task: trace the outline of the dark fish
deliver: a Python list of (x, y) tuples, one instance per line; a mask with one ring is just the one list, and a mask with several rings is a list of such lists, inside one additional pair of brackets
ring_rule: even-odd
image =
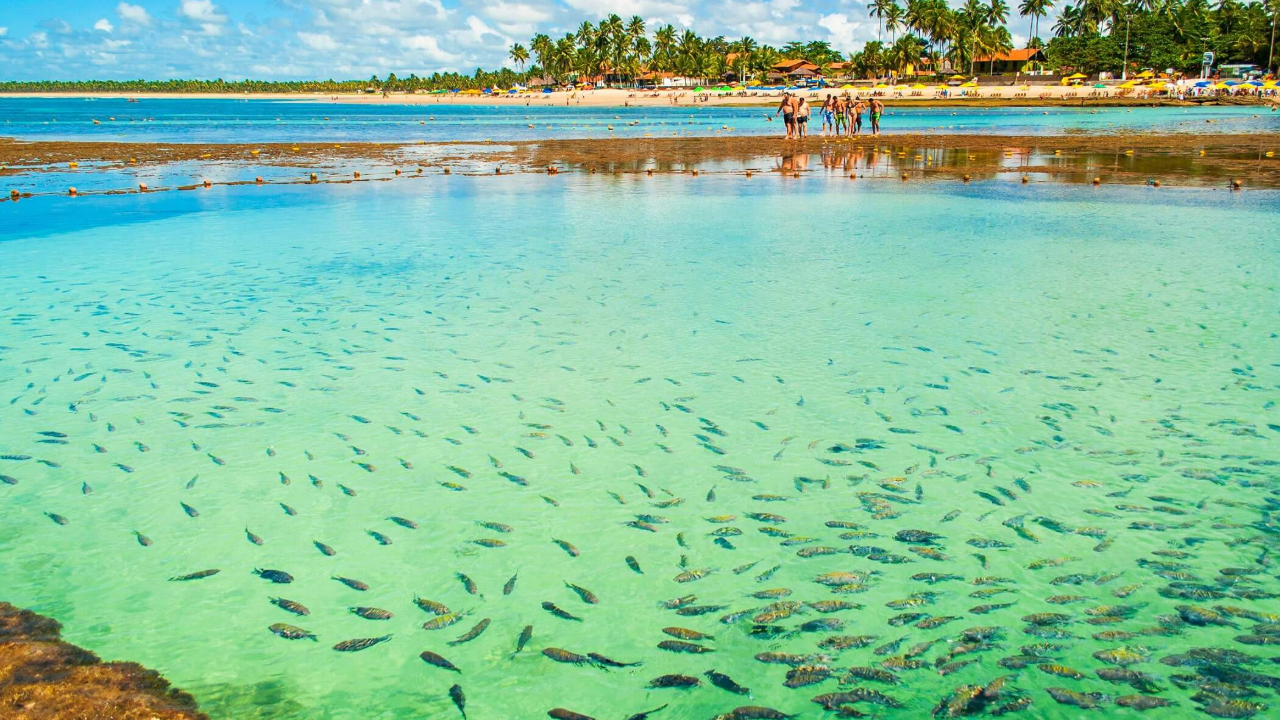
[(447, 659), (431, 651), (425, 651), (420, 654), (421, 659), (431, 665), (450, 671), (459, 673), (463, 672)]
[(337, 581), (338, 581), (350, 588), (359, 591), (369, 591), (369, 586), (360, 581), (348, 578), (337, 576), (330, 578)]
[(565, 585), (579, 595), (583, 602), (590, 604), (598, 604), (599, 602), (598, 597), (589, 590), (575, 584), (566, 581)]
[(459, 645), (471, 641), (483, 633), (490, 623), (490, 619), (484, 618), (470, 630), (456, 639), (447, 643), (448, 645), (453, 646)]
[(727, 675), (718, 672), (714, 670), (710, 670), (704, 673), (704, 674), (714, 686), (732, 693), (742, 695), (750, 695), (750, 689), (738, 684)]
[(513, 591), (516, 585), (518, 573), (512, 576), (503, 586), (503, 595), (510, 595)]
[(545, 601), (541, 603), (542, 608), (557, 617), (567, 620), (577, 621), (581, 622), (582, 619), (568, 612), (561, 609), (553, 603), (548, 601)]
[(153, 544), (151, 539), (137, 531), (133, 531), (137, 541), (140, 545), (144, 547), (148, 547)]
[(201, 579), (213, 576), (220, 572), (220, 569), (209, 569), (169, 578), (170, 581), (188, 581)]
[(340, 642), (333, 646), (333, 649), (340, 652), (354, 652), (363, 650), (391, 639), (392, 635), (380, 636), (382, 637), (353, 639)]
[(548, 716), (557, 720), (596, 720), (595, 718), (573, 711), (562, 708), (554, 708), (548, 712)]
[(284, 584), (293, 583), (294, 577), (285, 571), (268, 569), (253, 569), (253, 574), (258, 576), (273, 583), (280, 584)]
[(557, 539), (553, 539), (553, 542), (559, 546), (572, 557), (577, 557), (580, 555), (580, 551), (573, 545), (565, 541)]
[(418, 529), (419, 525), (414, 521), (404, 518), (396, 516), (392, 516), (387, 519), (401, 526), (410, 529)]
[(460, 572), (454, 574), (462, 583), (466, 592), (472, 595), (478, 595), (478, 589), (476, 583), (468, 576)]
[(647, 720), (648, 716), (658, 712), (668, 707), (668, 704), (664, 704), (656, 708), (631, 715), (625, 720)]
[(641, 666), (644, 662), (635, 662), (627, 663), (614, 660), (595, 652), (590, 652), (587, 656), (599, 666), (619, 668)]
[(652, 688), (673, 688), (686, 689), (696, 687), (701, 685), (701, 681), (695, 677), (685, 675), (673, 674), (659, 676), (652, 680), (647, 687)]
[(273, 598), (270, 602), (278, 607), (288, 612), (301, 616), (306, 616), (310, 614), (309, 609), (300, 603), (290, 600), (282, 598)]
[(466, 719), (465, 706), (466, 702), (464, 693), (460, 685), (454, 684), (448, 691), (449, 696), (460, 712), (464, 720)]
[(61, 526), (65, 526), (69, 524), (69, 520), (65, 517), (59, 514), (50, 512), (43, 513), (52, 521)]
[(383, 609), (372, 607), (357, 606), (348, 608), (351, 613), (363, 618), (373, 620), (387, 620), (393, 618), (393, 613)]
[(531, 638), (533, 633), (533, 629), (532, 625), (527, 625), (522, 630), (518, 639), (516, 648), (513, 654), (518, 653), (525, 647)]
[(280, 637), (288, 639), (310, 639), (317, 642), (317, 637), (312, 633), (292, 625), (284, 623), (275, 623), (269, 627), (269, 630)]
[(324, 555), (329, 556), (333, 556), (337, 554), (335, 550), (330, 546), (324, 543), (317, 541), (313, 541), (313, 545)]
[(560, 663), (579, 665), (589, 664), (592, 661), (586, 656), (558, 648), (553, 647), (543, 648), (542, 654), (546, 657)]
[(252, 543), (261, 547), (264, 543), (263, 539), (246, 528), (245, 531), (247, 539)]
[(666, 640), (658, 643), (658, 648), (671, 652), (699, 654), (714, 652), (711, 648), (689, 642), (678, 640)]

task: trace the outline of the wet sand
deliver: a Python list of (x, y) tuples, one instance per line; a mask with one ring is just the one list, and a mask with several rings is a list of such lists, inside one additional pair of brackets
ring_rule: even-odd
[[(80, 164), (76, 172), (127, 171), (132, 168), (183, 162), (230, 164), (249, 171), (258, 166), (271, 173), (266, 182), (303, 181), (316, 171), (319, 181), (352, 181), (356, 171), (366, 180), (395, 178), (400, 170), (412, 175), (450, 171), (471, 174), (564, 171), (623, 173), (668, 172), (780, 172), (789, 174), (821, 170), (868, 177), (963, 177), (977, 179), (1015, 173), (1036, 181), (1145, 183), (1219, 185), (1233, 178), (1253, 187), (1280, 187), (1280, 136), (1272, 134), (1076, 134), (1057, 136), (1017, 136), (934, 134), (897, 134), (834, 139), (811, 137), (800, 142), (761, 136), (547, 140), (500, 143), (201, 144), (81, 142), (0, 140), (0, 177), (68, 170), (72, 162)], [(66, 187), (48, 187), (37, 192), (66, 193)]]
[(104, 663), (93, 653), (62, 641), (60, 623), (0, 601), (0, 717), (28, 720), (207, 720), (207, 716), (197, 711), (195, 700), (189, 694), (173, 688), (158, 673), (131, 662)]

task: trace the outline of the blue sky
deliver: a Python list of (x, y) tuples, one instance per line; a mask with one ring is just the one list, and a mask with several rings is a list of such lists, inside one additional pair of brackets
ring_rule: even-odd
[[(0, 80), (21, 79), (223, 78), (240, 79), (356, 78), (449, 70), (465, 72), (508, 64), (507, 51), (513, 42), (526, 43), (536, 31), (560, 36), (586, 19), (596, 20), (610, 13), (645, 18), (651, 29), (662, 23), (691, 28), (702, 35), (751, 36), (759, 42), (778, 45), (792, 39), (824, 39), (848, 53), (876, 36), (877, 22), (867, 16), (864, 3), (849, 0), (97, 0), (0, 0)], [(1012, 29), (1018, 42), (1023, 23), (1015, 18)]]

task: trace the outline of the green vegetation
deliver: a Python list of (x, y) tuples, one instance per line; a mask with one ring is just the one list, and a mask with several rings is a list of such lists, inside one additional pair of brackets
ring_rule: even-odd
[[(1006, 0), (969, 0), (955, 10), (944, 0), (871, 0), (867, 13), (878, 20), (877, 38), (847, 58), (849, 71), (829, 67), (847, 59), (825, 41), (791, 42), (777, 49), (751, 39), (707, 38), (666, 25), (649, 34), (642, 18), (612, 15), (595, 24), (585, 20), (576, 31), (555, 39), (543, 33), (510, 48), (509, 57), (517, 69), (477, 70), (472, 74), (448, 73), (342, 81), (178, 80), (0, 82), (0, 92), (239, 93), (282, 93), (421, 92), (510, 87), (518, 83), (591, 81), (627, 87), (652, 81), (657, 73), (669, 73), (718, 84), (727, 76), (768, 82), (776, 64), (783, 59), (805, 59), (830, 76), (851, 72), (862, 78), (926, 73), (946, 62), (959, 71), (971, 74), (984, 69), (978, 61), (1014, 48), (1007, 24), (1013, 12)], [(1241, 62), (1274, 68), (1276, 29), (1280, 0), (1220, 0), (1213, 6), (1206, 0), (1084, 0), (1062, 6), (1047, 46), (1039, 38), (1040, 22), (1055, 6), (1054, 0), (1022, 0), (1016, 11), (1027, 24), (1031, 47), (1044, 47), (1050, 68), (1063, 67), (1091, 73), (1107, 69), (1118, 74), (1124, 67), (1187, 70), (1198, 70), (1202, 51), (1214, 51), (1219, 63)]]

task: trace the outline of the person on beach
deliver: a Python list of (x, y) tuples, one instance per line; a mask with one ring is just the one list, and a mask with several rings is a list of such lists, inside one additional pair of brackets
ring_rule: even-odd
[(811, 107), (803, 97), (798, 98), (798, 105), (795, 116), (797, 137), (801, 139), (807, 138), (807, 125), (810, 115)]
[(839, 137), (844, 134), (844, 129), (846, 125), (847, 115), (848, 110), (847, 106), (846, 97), (836, 97), (833, 108), (834, 122), (834, 136)]
[(821, 137), (827, 137), (829, 132), (834, 134), (834, 113), (836, 101), (831, 94), (827, 94), (825, 99), (821, 108), (821, 116), (822, 120)]
[(859, 97), (855, 102), (852, 111), (853, 116), (852, 135), (859, 135), (861, 131), (863, 123), (863, 114), (865, 110), (865, 105)]
[(791, 140), (795, 134), (796, 124), (796, 114), (797, 106), (796, 99), (788, 92), (784, 92), (782, 100), (774, 116), (782, 114), (786, 131), (785, 139)]
[(872, 132), (874, 136), (878, 136), (880, 129), (879, 125), (881, 116), (885, 106), (879, 99), (873, 97), (870, 102), (870, 107), (869, 112)]

